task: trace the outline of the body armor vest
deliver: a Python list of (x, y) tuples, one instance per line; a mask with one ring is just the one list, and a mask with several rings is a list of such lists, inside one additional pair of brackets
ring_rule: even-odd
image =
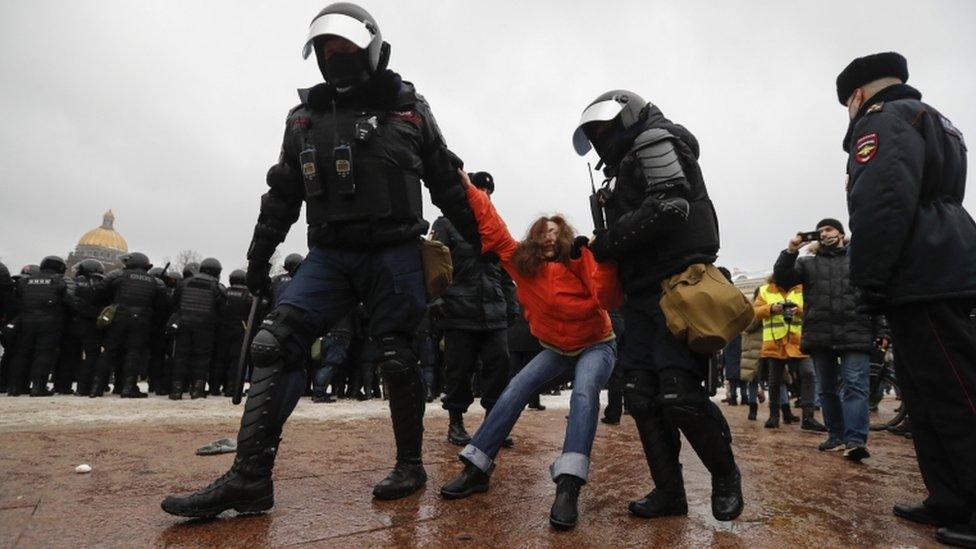
[(394, 112), (341, 105), (332, 111), (313, 111), (303, 109), (300, 114), (307, 115), (298, 133), (299, 163), (305, 188), (306, 216), (309, 225), (321, 225), (330, 223), (392, 221), (414, 221), (422, 219), (421, 160), (418, 154), (421, 139), (419, 128), (408, 116), (399, 116)]
[(75, 284), (74, 294), (75, 296), (75, 316), (93, 320), (99, 312), (96, 301), (95, 282), (91, 279), (85, 276), (77, 276), (74, 278)]
[(204, 273), (200, 273), (184, 281), (179, 304), (181, 318), (185, 321), (198, 321), (202, 322), (213, 321), (216, 316), (216, 308), (217, 282), (214, 278)]
[(226, 291), (227, 300), (222, 313), (222, 320), (226, 323), (237, 325), (248, 320), (252, 298), (248, 290), (245, 286), (230, 286)]
[(22, 287), (20, 295), (22, 310), (25, 316), (35, 315), (39, 316), (44, 315), (61, 314), (62, 298), (64, 286), (63, 276), (59, 274), (50, 272), (42, 272), (21, 281)]
[(115, 295), (115, 303), (126, 311), (143, 312), (152, 308), (153, 300), (157, 286), (157, 279), (140, 269), (125, 269), (120, 277), (119, 285)]

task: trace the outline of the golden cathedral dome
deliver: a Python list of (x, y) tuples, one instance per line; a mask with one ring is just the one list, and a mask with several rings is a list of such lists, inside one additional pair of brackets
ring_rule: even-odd
[(124, 238), (113, 228), (115, 217), (111, 210), (104, 213), (102, 225), (87, 232), (82, 236), (78, 242), (78, 247), (90, 247), (105, 248), (119, 251), (124, 253), (128, 251), (127, 244)]

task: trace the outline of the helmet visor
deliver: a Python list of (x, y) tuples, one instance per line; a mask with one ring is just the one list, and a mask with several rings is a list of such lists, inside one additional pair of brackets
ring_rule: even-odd
[(366, 49), (369, 45), (373, 38), (373, 34), (367, 27), (366, 23), (348, 15), (334, 13), (330, 13), (317, 18), (311, 23), (308, 36), (303, 51), (303, 58), (307, 59), (313, 51), (313, 40), (317, 37), (325, 35), (334, 35), (347, 39), (361, 49)]
[(624, 104), (613, 99), (609, 99), (594, 103), (587, 107), (583, 112), (579, 123), (573, 135), (573, 142), (574, 148), (578, 155), (583, 156), (591, 149), (591, 144), (583, 129), (585, 125), (591, 122), (612, 120), (615, 117), (622, 111)]

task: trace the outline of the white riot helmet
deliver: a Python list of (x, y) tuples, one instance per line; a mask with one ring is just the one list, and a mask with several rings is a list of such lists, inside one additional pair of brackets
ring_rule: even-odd
[(361, 7), (351, 3), (341, 2), (332, 4), (323, 9), (311, 22), (307, 39), (303, 51), (303, 58), (308, 58), (315, 49), (315, 39), (327, 36), (337, 36), (348, 40), (361, 50), (355, 53), (335, 53), (327, 61), (317, 54), (318, 64), (324, 78), (338, 90), (344, 92), (368, 81), (373, 75), (386, 69), (390, 54), (390, 45), (383, 41), (381, 33), (373, 17)]

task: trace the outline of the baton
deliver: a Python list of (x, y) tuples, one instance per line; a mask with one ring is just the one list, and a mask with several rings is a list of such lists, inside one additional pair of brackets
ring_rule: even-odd
[(248, 317), (247, 325), (245, 327), (244, 336), (238, 361), (236, 375), (237, 384), (235, 385), (232, 402), (235, 406), (241, 403), (243, 395), (243, 387), (246, 375), (246, 367), (251, 334), (254, 328), (259, 305), (261, 300), (259, 296), (252, 296), (252, 302)]

